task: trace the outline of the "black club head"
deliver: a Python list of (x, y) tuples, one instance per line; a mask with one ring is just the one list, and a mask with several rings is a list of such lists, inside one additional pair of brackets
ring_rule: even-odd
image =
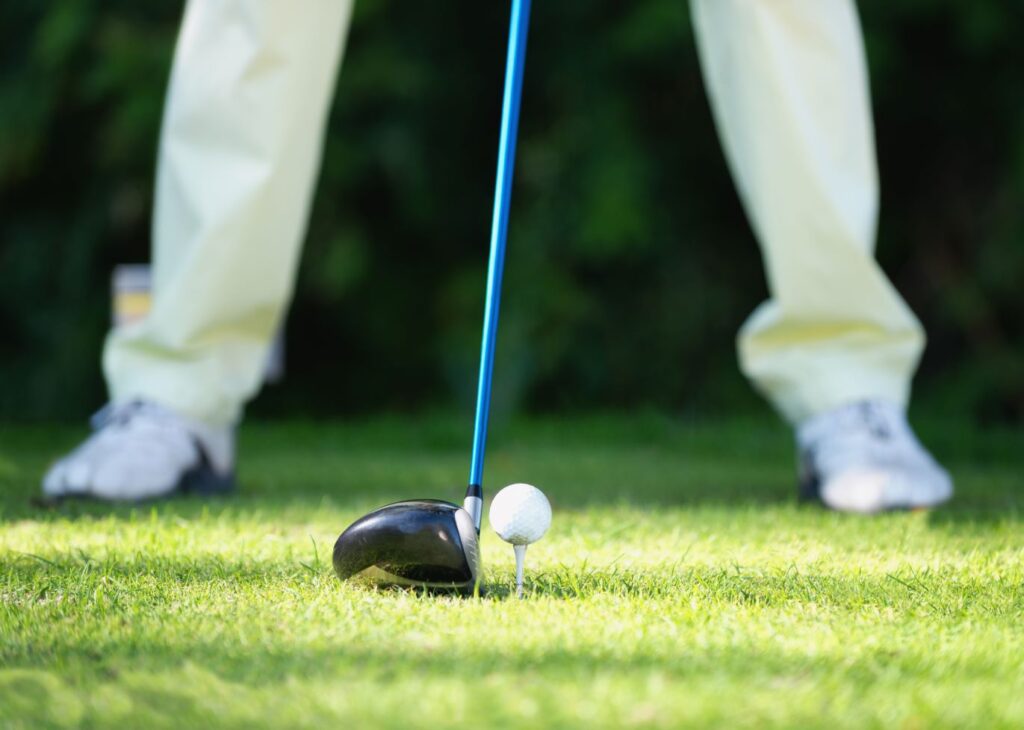
[(336, 574), (343, 580), (355, 578), (382, 585), (394, 585), (472, 593), (480, 578), (480, 559), (478, 538), (472, 518), (465, 510), (455, 504), (438, 500), (410, 500), (387, 505), (357, 520), (340, 535), (334, 546), (333, 563)]

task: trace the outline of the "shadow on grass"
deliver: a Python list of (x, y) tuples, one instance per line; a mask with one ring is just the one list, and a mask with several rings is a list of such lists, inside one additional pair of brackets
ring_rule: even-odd
[[(0, 497), (0, 522), (23, 520), (46, 522), (65, 520), (113, 520), (133, 522), (150, 517), (186, 519), (250, 518), (271, 522), (298, 519), (317, 511), (338, 512), (347, 520), (394, 501), (423, 497), (447, 499), (459, 503), (463, 487), (457, 484), (439, 486), (433, 482), (420, 489), (408, 485), (392, 487), (379, 480), (371, 483), (335, 484), (331, 490), (322, 484), (290, 484), (287, 489), (271, 489), (262, 484), (241, 484), (237, 494), (210, 498), (187, 496), (128, 505), (114, 505), (88, 500), (69, 500), (46, 506), (38, 504), (34, 493), (6, 493)], [(696, 480), (684, 474), (673, 482), (649, 482), (619, 491), (602, 479), (582, 483), (565, 480), (560, 490), (546, 489), (556, 512), (619, 506), (644, 509), (725, 507), (742, 511), (798, 504), (786, 470), (778, 469), (758, 483), (755, 477), (727, 466), (717, 476), (712, 469), (705, 469), (705, 478)], [(928, 524), (937, 529), (968, 531), (1024, 522), (1024, 484), (1020, 491), (994, 488), (983, 479), (960, 478), (953, 502), (929, 512)], [(816, 503), (804, 503), (800, 506), (810, 514), (824, 510)]]
[[(32, 452), (13, 459), (16, 467), (0, 478), (0, 521), (27, 519), (44, 521), (106, 516), (125, 519), (152, 511), (185, 518), (251, 510), (314, 509), (326, 504), (341, 510), (361, 513), (393, 501), (425, 497), (461, 502), (467, 477), (468, 455), (465, 449), (401, 438), (345, 440), (338, 434), (267, 428), (260, 429), (242, 446), (238, 491), (234, 496), (206, 500), (190, 497), (132, 505), (110, 505), (74, 500), (44, 510), (32, 504), (46, 463)], [(718, 505), (738, 507), (793, 502), (795, 491), (790, 449), (740, 449), (740, 454), (723, 453), (723, 442), (702, 433), (679, 445), (663, 439), (588, 440), (580, 436), (561, 441), (531, 434), (493, 448), (488, 455), (487, 492), (493, 496), (497, 486), (525, 480), (546, 491), (556, 510), (608, 505), (679, 506)]]
[(1005, 525), (1018, 526), (1024, 519), (1024, 495), (1009, 498), (1005, 501), (979, 504), (956, 505), (935, 510), (929, 514), (929, 525), (934, 528), (959, 532), (986, 531)]
[[(440, 490), (397, 491), (370, 489), (363, 491), (353, 490), (343, 495), (312, 491), (305, 493), (292, 491), (286, 495), (265, 495), (245, 494), (244, 484), (239, 495), (209, 498), (186, 496), (125, 505), (78, 499), (49, 504), (40, 503), (34, 496), (8, 495), (0, 499), (0, 523), (27, 520), (43, 523), (71, 520), (94, 520), (136, 522), (152, 514), (162, 519), (204, 519), (260, 517), (267, 523), (288, 521), (293, 516), (320, 509), (329, 509), (343, 514), (348, 521), (392, 502), (417, 498), (443, 499), (461, 504), (461, 489), (456, 487)], [(782, 488), (736, 488), (729, 486), (705, 492), (667, 494), (663, 492), (644, 493), (636, 490), (620, 494), (582, 494), (577, 500), (568, 495), (551, 499), (557, 513), (603, 507), (627, 507), (644, 509), (725, 507), (740, 510), (797, 504), (793, 490)], [(807, 510), (818, 510), (815, 505), (806, 505)], [(338, 525), (339, 530), (347, 525), (347, 521)]]
[(1018, 525), (1024, 518), (1024, 465), (1017, 466), (1012, 458), (1007, 458), (1004, 464), (985, 462), (986, 466), (958, 465), (953, 468), (955, 484), (955, 493), (950, 503), (929, 513), (929, 525), (937, 529), (968, 532), (978, 529), (987, 530), (1004, 525)]
[[(461, 502), (468, 464), (467, 423), (446, 416), (414, 419), (382, 418), (354, 424), (267, 423), (247, 425), (241, 434), (239, 492), (231, 497), (205, 500), (191, 497), (136, 505), (114, 506), (83, 502), (67, 502), (48, 510), (31, 505), (49, 458), (74, 444), (81, 434), (78, 430), (4, 427), (0, 436), (5, 458), (0, 466), (0, 521), (108, 518), (131, 520), (151, 511), (184, 519), (253, 512), (331, 508), (353, 516), (396, 500), (425, 497)], [(691, 422), (649, 414), (637, 416), (602, 416), (517, 422), (496, 429), (488, 457), (486, 488), (492, 495), (496, 486), (523, 480), (544, 488), (556, 510), (622, 504), (652, 507), (718, 506), (741, 509), (794, 503), (796, 490), (790, 434), (772, 418)], [(957, 494), (951, 505), (933, 513), (929, 521), (937, 528), (958, 528), (1020, 520), (1024, 483), (1024, 458), (1011, 431), (962, 437), (961, 429), (932, 428), (934, 441), (957, 458)]]

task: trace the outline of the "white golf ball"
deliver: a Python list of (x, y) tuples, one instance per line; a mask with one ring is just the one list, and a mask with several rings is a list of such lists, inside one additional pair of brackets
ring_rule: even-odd
[(490, 506), (489, 519), (492, 527), (502, 539), (514, 545), (525, 545), (538, 541), (550, 527), (552, 515), (550, 504), (543, 492), (529, 484), (518, 483), (507, 486), (496, 494)]

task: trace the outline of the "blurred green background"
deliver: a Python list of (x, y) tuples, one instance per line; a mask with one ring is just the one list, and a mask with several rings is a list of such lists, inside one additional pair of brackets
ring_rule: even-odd
[[(497, 379), (498, 408), (541, 411), (654, 407), (675, 412), (745, 411), (762, 407), (736, 369), (734, 330), (766, 293), (761, 264), (723, 161), (703, 92), (686, 3), (678, 0), (594, 3), (590, 0), (537, 0), (532, 25)], [(256, 413), (315, 416), (452, 406), (471, 401), (476, 368), (507, 16), (505, 2), (360, 0), (340, 81), (295, 305), (289, 317), (288, 378), (259, 399)], [(165, 84), (182, 3), (178, 0), (0, 0), (0, 419), (79, 418), (104, 401), (98, 356), (109, 316), (109, 275), (114, 264), (147, 260), (154, 157)], [(989, 422), (1024, 418), (1024, 74), (1024, 4), (1018, 0), (873, 0), (860, 3), (872, 67), (883, 191), (880, 260), (929, 330), (931, 341), (918, 382), (919, 407)]]

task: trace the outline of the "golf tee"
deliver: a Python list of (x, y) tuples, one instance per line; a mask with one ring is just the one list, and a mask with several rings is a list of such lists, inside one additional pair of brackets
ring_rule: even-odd
[(516, 544), (514, 547), (516, 562), (516, 589), (517, 597), (522, 597), (524, 572), (525, 557), (527, 546), (526, 544)]

